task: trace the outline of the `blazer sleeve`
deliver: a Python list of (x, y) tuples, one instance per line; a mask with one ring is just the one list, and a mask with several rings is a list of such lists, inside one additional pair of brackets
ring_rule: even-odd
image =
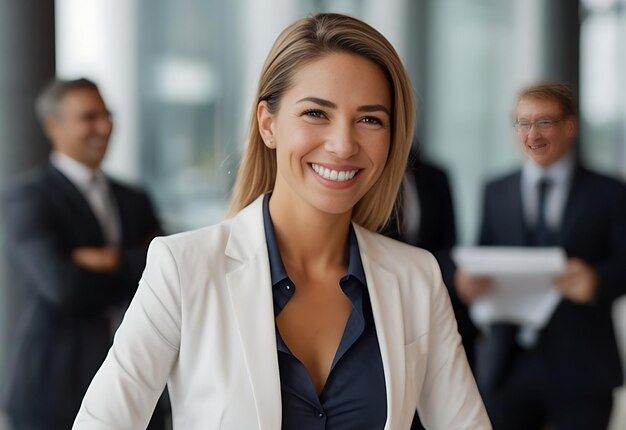
[(147, 256), (148, 245), (153, 238), (164, 233), (161, 226), (148, 195), (142, 192), (135, 192), (129, 197), (133, 201), (126, 204), (132, 204), (134, 214), (134, 218), (141, 227), (141, 231), (138, 237), (134, 239), (131, 243), (124, 244), (120, 250), (120, 264), (119, 273), (122, 278), (130, 287), (134, 291), (144, 269)]
[(488, 184), (483, 191), (482, 202), (482, 208), (481, 219), (478, 242), (479, 246), (489, 246), (494, 244), (493, 235), (491, 231), (491, 227), (493, 222), (491, 215), (491, 196), (493, 192)]
[(599, 288), (597, 294), (597, 299), (601, 302), (606, 303), (610, 303), (620, 296), (626, 293), (626, 193), (626, 186), (620, 183), (616, 184), (617, 191), (611, 207), (608, 225), (608, 237), (610, 238), (608, 254), (608, 258), (602, 260), (594, 265), (599, 281)]
[(451, 250), (456, 244), (456, 231), (455, 216), (450, 185), (446, 174), (440, 171), (439, 180), (440, 198), (438, 199), (439, 209), (438, 216), (440, 217), (438, 242), (438, 246), (433, 253), (439, 264), (444, 278), (444, 283), (447, 287), (451, 296), (458, 300), (454, 286), (454, 275), (456, 267), (451, 257)]
[(422, 421), (427, 429), (445, 429), (488, 430), (492, 428), (483, 403), (463, 349), (448, 294), (444, 285), (436, 262), (433, 257), (431, 266), (434, 289), (431, 297), (430, 310), (430, 324), (426, 373), (418, 407)]
[(138, 289), (115, 336), (113, 345), (87, 391), (72, 429), (90, 430), (133, 429), (146, 428), (159, 397), (162, 393), (179, 352), (181, 333), (181, 317), (179, 273), (173, 256), (163, 239), (156, 238), (149, 247), (147, 265)]
[(115, 274), (93, 272), (82, 268), (72, 262), (70, 252), (59, 228), (50, 214), (49, 198), (41, 188), (32, 186), (11, 188), (2, 197), (2, 213), (6, 229), (5, 246), (9, 257), (19, 274), (32, 286), (40, 296), (58, 307), (74, 310), (88, 310), (103, 309), (120, 301), (125, 295), (119, 276)]

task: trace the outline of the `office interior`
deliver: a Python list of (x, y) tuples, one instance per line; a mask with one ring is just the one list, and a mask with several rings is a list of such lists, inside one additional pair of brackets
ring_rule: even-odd
[[(58, 0), (45, 2), (0, 0), (0, 188), (22, 171), (45, 161), (50, 148), (32, 109), (35, 96), (53, 75), (69, 78), (84, 76), (97, 82), (114, 116), (114, 132), (104, 169), (117, 178), (140, 185), (150, 192), (169, 233), (216, 223), (224, 217), (242, 146), (257, 78), (265, 55), (280, 30), (295, 19), (314, 12), (329, 11), (346, 13), (366, 21), (382, 32), (395, 45), (411, 76), (419, 108), (417, 136), (422, 156), (444, 168), (450, 177), (460, 244), (472, 244), (476, 240), (483, 182), (520, 164), (522, 157), (515, 143), (512, 113), (516, 91), (524, 84), (546, 79), (567, 82), (580, 97), (580, 134), (576, 149), (587, 167), (626, 180), (626, 0), (232, 0)], [(0, 255), (0, 365), (1, 369), (20, 306), (20, 292), (14, 290), (4, 255)], [(614, 309), (626, 369), (626, 297)], [(616, 393), (615, 428), (626, 428), (626, 393)]]

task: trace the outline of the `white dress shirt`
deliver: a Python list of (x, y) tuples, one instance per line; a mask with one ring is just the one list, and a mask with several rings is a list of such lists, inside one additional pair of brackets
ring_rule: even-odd
[[(562, 219), (571, 185), (572, 176), (575, 165), (573, 154), (570, 152), (555, 163), (547, 167), (543, 167), (528, 159), (522, 168), (521, 181), (521, 193), (525, 224), (529, 227), (535, 227), (538, 221), (539, 203), (539, 181), (546, 179), (551, 184), (546, 193), (544, 205), (546, 227), (556, 234), (561, 228)], [(520, 345), (528, 348), (533, 346), (536, 342), (539, 334), (536, 328), (523, 325), (516, 340)]]
[(99, 169), (94, 171), (70, 157), (57, 151), (53, 151), (50, 157), (50, 163), (72, 182), (85, 198), (99, 223), (102, 229), (105, 240), (108, 245), (116, 245), (120, 243), (121, 233), (120, 223), (115, 201), (110, 192), (108, 182), (103, 172)]
[(561, 226), (561, 222), (567, 199), (571, 185), (571, 180), (575, 164), (573, 154), (570, 152), (555, 163), (545, 168), (529, 160), (523, 166), (521, 178), (521, 190), (524, 219), (529, 227), (533, 227), (537, 224), (539, 203), (538, 186), (540, 180), (545, 179), (549, 180), (551, 185), (547, 192), (545, 204), (545, 218), (548, 228), (554, 232), (558, 232)]

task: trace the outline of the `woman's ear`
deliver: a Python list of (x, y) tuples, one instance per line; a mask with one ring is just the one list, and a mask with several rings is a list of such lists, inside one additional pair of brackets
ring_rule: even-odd
[(266, 146), (271, 149), (275, 149), (276, 145), (274, 139), (274, 132), (273, 128), (274, 122), (274, 116), (270, 112), (266, 101), (261, 101), (257, 106), (257, 118), (259, 129), (260, 134), (263, 139)]

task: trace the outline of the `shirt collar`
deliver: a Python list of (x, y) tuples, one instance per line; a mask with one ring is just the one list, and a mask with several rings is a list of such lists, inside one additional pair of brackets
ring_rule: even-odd
[(271, 193), (266, 193), (263, 199), (263, 212), (265, 236), (267, 244), (270, 267), (272, 285), (275, 285), (288, 278), (287, 273), (281, 258), (276, 238), (274, 229), (269, 210), (269, 200)]
[[(271, 217), (269, 210), (269, 199), (271, 194), (269, 193), (264, 196), (263, 203), (263, 209), (264, 227), (268, 251), (272, 286), (288, 278), (288, 275), (281, 258)], [(366, 281), (357, 240), (353, 226), (350, 225), (348, 241), (348, 268), (346, 274), (341, 280), (346, 279), (351, 276), (355, 277), (365, 287)]]
[(88, 189), (95, 175), (99, 181), (104, 178), (103, 172), (99, 169), (94, 171), (88, 167), (72, 158), (58, 151), (53, 151), (50, 156), (50, 163), (56, 168), (72, 182), (76, 186), (82, 191), (84, 191)]
[(565, 185), (570, 181), (575, 165), (574, 157), (571, 151), (558, 160), (558, 161), (547, 167), (543, 167), (535, 163), (529, 159), (524, 163), (522, 174), (525, 182), (532, 186), (536, 185), (543, 178), (549, 179), (556, 185)]
[(345, 277), (352, 276), (359, 280), (364, 287), (366, 283), (365, 275), (360, 254), (358, 243), (354, 229), (351, 223), (349, 230), (348, 249), (348, 269)]

